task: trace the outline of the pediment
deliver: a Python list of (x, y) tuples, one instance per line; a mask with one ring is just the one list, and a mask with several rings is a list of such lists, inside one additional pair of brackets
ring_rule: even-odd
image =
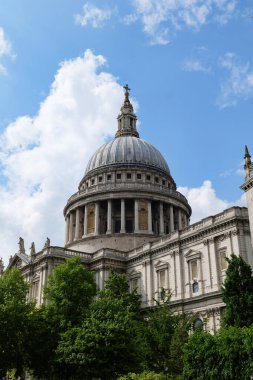
[(187, 251), (184, 255), (187, 261), (194, 259), (200, 259), (201, 257), (201, 252), (197, 250), (193, 250), (191, 249)]
[(128, 276), (131, 278), (136, 277), (140, 277), (141, 276), (141, 272), (137, 271), (134, 269), (132, 270), (128, 273)]
[(28, 264), (29, 264), (30, 261), (29, 256), (23, 254), (17, 253), (13, 256), (15, 257), (10, 258), (10, 261), (8, 266), (7, 269), (14, 268), (19, 268), (19, 269), (23, 267)]
[(168, 268), (169, 265), (168, 262), (162, 261), (164, 260), (159, 260), (155, 265), (156, 270), (157, 270)]

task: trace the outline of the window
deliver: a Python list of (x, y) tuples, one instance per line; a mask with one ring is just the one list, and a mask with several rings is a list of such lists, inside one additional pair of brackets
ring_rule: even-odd
[(102, 176), (99, 176), (98, 178), (99, 182), (102, 182)]
[(121, 173), (117, 173), (116, 177), (118, 180), (121, 179)]
[(131, 179), (132, 176), (131, 173), (127, 173), (127, 179)]
[(142, 175), (139, 173), (137, 173), (137, 179), (140, 180), (142, 179)]
[(166, 183), (164, 179), (162, 181), (162, 185), (165, 186), (165, 182)]
[(131, 289), (132, 291), (137, 290), (138, 290), (138, 278), (135, 278), (131, 280)]
[(191, 263), (191, 272), (192, 280), (197, 279), (198, 277), (198, 265), (197, 260), (192, 260)]
[(192, 288), (192, 292), (194, 293), (198, 293), (199, 291), (199, 283), (198, 266), (198, 260), (195, 259), (190, 262), (191, 270), (191, 274)]
[(165, 282), (166, 274), (166, 270), (163, 270), (159, 271), (159, 288), (165, 288), (166, 286)]
[(87, 189), (89, 184), (87, 180), (86, 185), (86, 187)]
[(227, 269), (227, 266), (228, 264), (226, 260), (226, 248), (221, 249), (219, 250), (220, 264), (221, 270), (223, 271)]
[(158, 183), (159, 182), (159, 178), (157, 177), (155, 177), (155, 182)]
[(197, 280), (194, 280), (193, 284), (192, 285), (192, 289), (193, 293), (198, 293), (199, 289), (199, 284)]
[(201, 330), (203, 330), (203, 323), (201, 319), (199, 318), (198, 318), (194, 321), (193, 325), (193, 329), (194, 331), (198, 329)]
[(146, 176), (147, 181), (150, 181), (151, 180), (151, 176), (149, 174), (147, 175)]
[(107, 180), (110, 181), (111, 181), (111, 174), (108, 174), (107, 176)]
[(95, 184), (95, 180), (96, 179), (92, 178), (91, 183), (91, 185), (94, 185)]

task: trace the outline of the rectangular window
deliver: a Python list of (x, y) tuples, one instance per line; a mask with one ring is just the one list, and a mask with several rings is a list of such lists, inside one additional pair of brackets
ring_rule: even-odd
[(161, 270), (160, 272), (159, 270), (159, 288), (165, 288), (166, 284), (165, 282), (166, 276), (166, 272), (165, 270)]
[(226, 248), (223, 248), (225, 249), (221, 249), (219, 252), (220, 258), (220, 266), (222, 271), (227, 269), (227, 266), (228, 264), (226, 260)]
[(140, 173), (137, 173), (137, 179), (140, 180), (141, 180), (142, 176)]
[(151, 179), (151, 176), (150, 175), (146, 175), (147, 182), (148, 181), (152, 180)]
[(192, 289), (193, 293), (198, 293), (199, 291), (199, 286), (198, 281), (195, 280), (192, 285)]
[(117, 173), (116, 177), (118, 180), (121, 179), (121, 173)]
[(158, 183), (159, 182), (159, 178), (157, 177), (155, 177), (155, 182)]
[(131, 179), (132, 175), (131, 177), (131, 173), (127, 173), (127, 179)]
[(108, 174), (107, 176), (107, 180), (110, 181), (111, 179), (111, 174)]
[(99, 176), (98, 180), (100, 181), (98, 182), (102, 182), (102, 176)]
[(162, 180), (162, 185), (165, 186), (165, 182), (166, 184), (165, 180)]
[(197, 279), (198, 277), (198, 265), (197, 260), (193, 260), (192, 262), (191, 260), (191, 270), (192, 280)]
[(131, 291), (137, 290), (138, 293), (138, 278), (134, 278), (136, 279), (132, 279), (131, 282)]
[(94, 185), (95, 184), (95, 180), (94, 177), (91, 181), (91, 184)]

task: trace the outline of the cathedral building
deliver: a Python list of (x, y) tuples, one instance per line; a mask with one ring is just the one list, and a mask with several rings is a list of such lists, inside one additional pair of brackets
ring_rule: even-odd
[(190, 312), (196, 314), (196, 324), (203, 323), (207, 330), (214, 333), (220, 327), (220, 317), (225, 305), (222, 301), (221, 288), (227, 268), (226, 258), (233, 253), (240, 255), (253, 267), (252, 241), (253, 233), (253, 166), (247, 147), (245, 154), (245, 182), (241, 187), (246, 193), (248, 207), (232, 207), (216, 215), (210, 216), (194, 224), (190, 224), (191, 208), (186, 198), (178, 191), (167, 163), (162, 155), (154, 146), (140, 138), (136, 126), (137, 119), (129, 98), (129, 89), (126, 84), (124, 101), (117, 119), (118, 125), (115, 138), (101, 146), (89, 160), (85, 173), (78, 187), (78, 191), (69, 198), (64, 209), (65, 228), (65, 247), (52, 246), (48, 238), (42, 251), (36, 252), (33, 243), (28, 254), (25, 250), (23, 238), (19, 243), (19, 252), (10, 260), (9, 267), (19, 267), (25, 279), (31, 283), (30, 298), (36, 300), (38, 305), (43, 303), (43, 287), (47, 282), (48, 276), (56, 266), (73, 256), (79, 256), (86, 267), (94, 271), (98, 288), (102, 289), (111, 271), (126, 273), (131, 289), (137, 289), (141, 296), (143, 308), (152, 308), (165, 292), (171, 292), (171, 307), (177, 312)]

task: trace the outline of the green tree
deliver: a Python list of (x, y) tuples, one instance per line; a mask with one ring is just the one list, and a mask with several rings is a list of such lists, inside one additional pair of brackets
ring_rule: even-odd
[(222, 294), (223, 300), (226, 305), (225, 314), (223, 320), (224, 326), (234, 326), (238, 327), (249, 326), (253, 323), (253, 280), (251, 267), (239, 256), (232, 254), (230, 259), (227, 260), (229, 264), (226, 273), (226, 278), (224, 282), (224, 286), (222, 288)]
[(105, 289), (100, 292), (100, 298), (113, 299), (120, 299), (125, 307), (130, 311), (139, 316), (140, 312), (141, 298), (136, 289), (130, 292), (129, 287), (126, 276), (124, 274), (120, 274), (112, 272), (109, 277), (105, 284)]
[(0, 279), (0, 374), (4, 375), (8, 371), (14, 370), (17, 376), (21, 376), (23, 372), (26, 360), (26, 346), (29, 329), (29, 317), (34, 308), (34, 304), (27, 302), (27, 294), (30, 286), (24, 281), (19, 270), (17, 269), (11, 269), (4, 274)]
[(80, 326), (96, 293), (96, 285), (94, 279), (94, 274), (86, 269), (81, 262), (80, 258), (75, 257), (68, 260), (63, 264), (56, 267), (50, 276), (46, 287), (44, 293), (48, 303), (39, 309), (31, 315), (31, 322), (30, 335), (32, 338), (29, 343), (27, 349), (29, 356), (29, 365), (30, 371), (40, 379), (65, 379), (78, 378), (78, 372), (72, 365), (65, 363), (59, 363), (57, 359), (56, 351), (62, 334), (72, 327)]
[(221, 379), (220, 375), (219, 362), (219, 358), (216, 339), (213, 335), (207, 333), (200, 330), (196, 330), (196, 332), (190, 337), (188, 341), (185, 345), (183, 349), (184, 353), (184, 360), (183, 375), (185, 380), (214, 380)]
[(182, 374), (182, 361), (183, 356), (182, 347), (188, 338), (189, 322), (185, 315), (176, 315), (172, 313), (170, 305), (170, 295), (163, 291), (161, 294), (161, 301), (157, 302), (157, 307), (150, 311), (146, 319), (146, 327), (143, 332), (143, 338), (145, 342), (145, 353), (144, 368), (146, 369), (164, 373), (174, 376)]
[(47, 310), (51, 320), (59, 326), (59, 328), (64, 330), (68, 326), (75, 326), (80, 324), (86, 311), (93, 299), (96, 293), (96, 285), (93, 273), (85, 268), (81, 262), (81, 258), (74, 257), (69, 259), (63, 264), (56, 267), (50, 276), (47, 285), (44, 290), (44, 294), (47, 301), (48, 301)]
[(140, 353), (140, 342), (138, 332), (138, 326), (140, 322), (136, 317), (139, 311), (137, 307), (139, 300), (135, 291), (132, 295), (128, 293), (128, 285), (125, 277), (121, 275), (112, 274), (106, 285), (105, 290), (101, 292), (95, 302), (91, 305), (89, 313), (84, 319), (81, 327), (70, 329), (63, 334), (58, 349), (58, 356), (60, 362), (76, 366), (83, 375), (89, 378), (114, 379), (119, 375), (138, 369), (140, 361), (139, 357)]
[(248, 380), (253, 372), (253, 325), (248, 328), (243, 328), (233, 327), (223, 328), (214, 336), (208, 333), (201, 331), (196, 331), (189, 339), (184, 348), (184, 379), (187, 380), (237, 380)]
[[(130, 373), (126, 375), (119, 378), (119, 380), (166, 380), (166, 378), (164, 374), (158, 374), (152, 371), (153, 372), (149, 372), (145, 371), (139, 374), (131, 373)], [(173, 380), (175, 380), (174, 378)]]
[[(228, 327), (220, 331), (215, 338), (217, 345), (219, 357), (219, 375), (221, 379), (228, 380), (238, 379), (239, 380), (249, 379), (251, 374), (249, 371), (250, 361), (252, 366), (252, 359), (248, 356), (247, 351), (247, 347), (245, 343), (245, 335), (246, 329), (233, 327)], [(251, 347), (253, 347), (253, 341), (252, 339)]]

